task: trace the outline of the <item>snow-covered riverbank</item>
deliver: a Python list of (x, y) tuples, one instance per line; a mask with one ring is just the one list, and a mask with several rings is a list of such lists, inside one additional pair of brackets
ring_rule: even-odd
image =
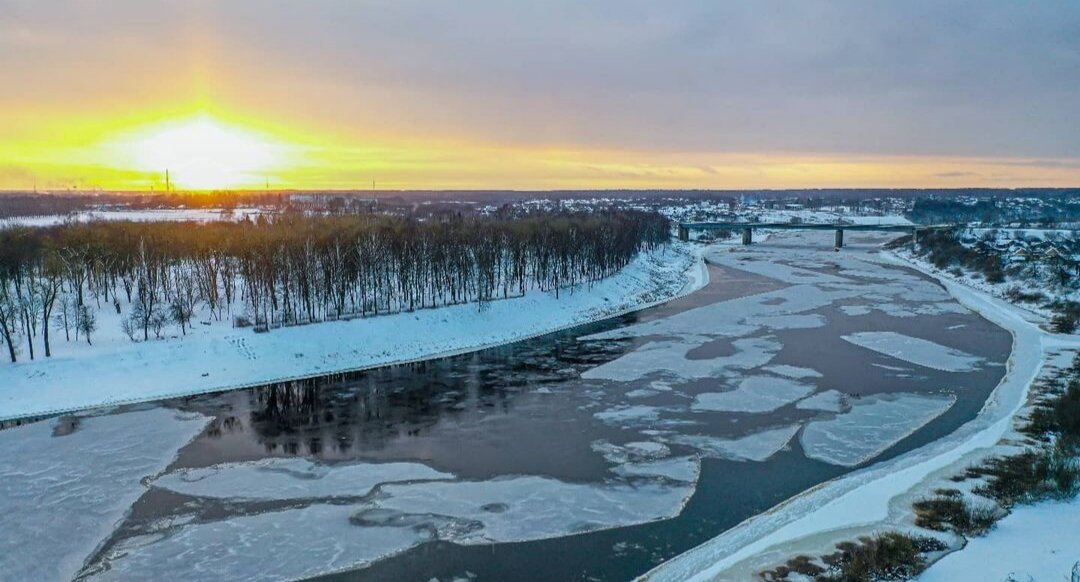
[[(684, 580), (749, 579), (757, 572), (776, 565), (797, 554), (819, 555), (831, 552), (836, 543), (870, 533), (892, 529), (909, 530), (913, 527), (912, 501), (927, 495), (953, 474), (997, 452), (1002, 440), (1012, 436), (1016, 414), (1024, 407), (1032, 383), (1046, 363), (1048, 353), (1080, 349), (1078, 338), (1049, 335), (1039, 328), (1037, 316), (981, 292), (940, 277), (935, 273), (923, 270), (938, 279), (962, 304), (1012, 333), (1015, 340), (1006, 375), (977, 417), (949, 436), (894, 459), (855, 472), (802, 493), (767, 512), (754, 517), (706, 543), (662, 565), (645, 576), (649, 580)], [(868, 260), (902, 263), (893, 255), (877, 256), (867, 256)]]
[(348, 321), (329, 322), (256, 334), (250, 330), (216, 326), (186, 337), (138, 343), (118, 341), (39, 360), (0, 366), (0, 420), (202, 393), (458, 354), (540, 335), (655, 305), (704, 286), (709, 278), (698, 247), (677, 242), (664, 249), (640, 255), (618, 274), (592, 285), (562, 291), (557, 300), (553, 293), (531, 292), (525, 296), (492, 302), (480, 310), (475, 303)]

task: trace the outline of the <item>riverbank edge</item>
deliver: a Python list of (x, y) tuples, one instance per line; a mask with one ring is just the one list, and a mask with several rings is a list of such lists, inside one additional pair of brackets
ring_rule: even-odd
[[(686, 255), (689, 264), (680, 273), (684, 283), (677, 291), (659, 299), (639, 303), (624, 309), (576, 318), (572, 321), (525, 333), (509, 333), (495, 341), (469, 344), (466, 338), (458, 348), (422, 354), (418, 356), (387, 360), (356, 366), (348, 366), (292, 375), (261, 377), (255, 381), (169, 392), (159, 392), (131, 398), (110, 399), (74, 406), (62, 406), (30, 410), (10, 414), (0, 411), (0, 421), (32, 420), (100, 408), (105, 408), (255, 387), (277, 383), (303, 380), (328, 375), (360, 372), (392, 366), (412, 364), (452, 357), (523, 341), (580, 326), (624, 316), (678, 299), (701, 289), (709, 283), (709, 272), (703, 257), (709, 247), (705, 245), (681, 243), (673, 243), (664, 248), (664, 252), (680, 252)], [(660, 283), (647, 290), (637, 290), (638, 298), (665, 291)], [(459, 306), (423, 310), (432, 314)], [(608, 279), (627, 275), (625, 268)], [(500, 299), (499, 303), (524, 299), (520, 298)], [(583, 309), (581, 315), (592, 313), (594, 309)], [(392, 318), (404, 314), (393, 314), (383, 318)], [(19, 389), (33, 389), (29, 385)], [(579, 292), (584, 288), (584, 284), (579, 286)], [(636, 294), (628, 294), (627, 300)], [(316, 327), (324, 324), (312, 324)]]
[(1046, 365), (1048, 349), (1078, 350), (1080, 338), (1050, 334), (1038, 327), (1039, 316), (986, 293), (960, 284), (926, 267), (887, 251), (866, 260), (911, 268), (935, 279), (961, 304), (1010, 332), (1013, 337), (1013, 347), (1006, 365), (1006, 374), (992, 392), (977, 416), (948, 436), (880, 464), (870, 466), (809, 489), (760, 514), (753, 516), (709, 541), (662, 564), (638, 579), (651, 581), (680, 580), (750, 579), (755, 573), (777, 565), (798, 554), (819, 555), (832, 552), (836, 543), (888, 530), (915, 530), (912, 502), (929, 494), (952, 474), (989, 457), (996, 456), (1009, 448), (1008, 440), (1015, 435), (1017, 415), (1027, 408), (1030, 389)]

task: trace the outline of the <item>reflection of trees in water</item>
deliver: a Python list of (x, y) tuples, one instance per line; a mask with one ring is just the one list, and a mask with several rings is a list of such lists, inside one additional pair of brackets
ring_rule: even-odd
[(272, 384), (243, 392), (249, 413), (218, 414), (205, 433), (210, 439), (247, 432), (271, 454), (302, 455), (330, 458), (345, 458), (353, 448), (378, 449), (393, 439), (421, 436), (447, 416), (454, 417), (479, 408), (508, 410), (506, 392), (493, 386), (477, 387), (485, 382), (477, 375), (462, 375), (443, 363), (431, 362), (360, 373), (331, 376)]
[(511, 413), (516, 397), (536, 385), (577, 380), (580, 370), (615, 358), (626, 349), (627, 342), (577, 342), (576, 334), (568, 333), (556, 339), (548, 337), (458, 357), (273, 384), (232, 394), (231, 404), (222, 403), (205, 435), (213, 438), (248, 433), (245, 437), (261, 444), (270, 455), (311, 455), (329, 460), (351, 458), (353, 450), (377, 451), (400, 439), (425, 436), (444, 420), (459, 422), (482, 415)]

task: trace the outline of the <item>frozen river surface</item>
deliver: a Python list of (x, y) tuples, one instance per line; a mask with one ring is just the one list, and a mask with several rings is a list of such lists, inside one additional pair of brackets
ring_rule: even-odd
[(0, 577), (66, 579), (275, 580), (325, 576), (343, 580), (578, 579), (622, 580), (633, 577), (817, 483), (932, 441), (973, 417), (1002, 376), (1011, 341), (1009, 334), (958, 305), (939, 285), (914, 271), (873, 262), (879, 238), (863, 237), (839, 253), (828, 247), (826, 233), (790, 233), (753, 247), (721, 247), (708, 254), (712, 282), (694, 295), (640, 313), (474, 354), (412, 365), (62, 417), (0, 431), (0, 511), (18, 523), (0, 538)]

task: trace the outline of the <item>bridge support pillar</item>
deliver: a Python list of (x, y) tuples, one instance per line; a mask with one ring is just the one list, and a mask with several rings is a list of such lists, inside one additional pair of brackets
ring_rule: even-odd
[(752, 228), (744, 228), (742, 232), (742, 245), (748, 245), (752, 244)]
[(680, 225), (678, 228), (678, 236), (679, 240), (684, 241), (689, 241), (689, 230), (687, 227)]
[(836, 229), (835, 234), (835, 247), (840, 248), (844, 246), (843, 237), (844, 239), (844, 233), (843, 229)]
[(918, 245), (919, 239), (919, 229), (915, 228), (912, 232), (913, 242), (914, 245)]

